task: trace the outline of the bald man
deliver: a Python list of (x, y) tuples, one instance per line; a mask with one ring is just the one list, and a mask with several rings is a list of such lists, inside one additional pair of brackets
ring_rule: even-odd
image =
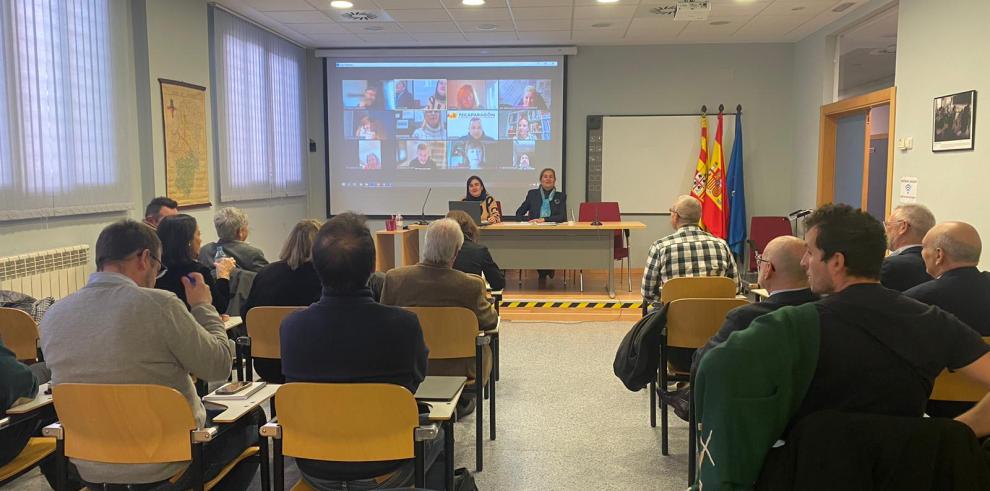
[(801, 265), (801, 260), (806, 250), (805, 240), (791, 236), (780, 236), (770, 241), (762, 254), (756, 257), (759, 284), (771, 294), (764, 301), (735, 308), (727, 314), (725, 321), (717, 333), (701, 348), (696, 351), (692, 367), (694, 371), (702, 357), (709, 350), (722, 343), (734, 332), (746, 329), (755, 318), (785, 306), (799, 305), (818, 300), (819, 297), (810, 290), (807, 275)]
[(953, 314), (985, 337), (990, 335), (990, 273), (977, 270), (981, 252), (981, 239), (976, 229), (965, 222), (945, 222), (935, 226), (926, 234), (922, 242), (922, 252), (927, 272), (936, 279), (921, 284), (903, 292), (908, 296), (924, 303), (937, 306), (944, 310)]
[(702, 212), (701, 204), (697, 199), (687, 195), (682, 195), (677, 198), (669, 210), (671, 223), (675, 232), (654, 242), (649, 251), (641, 289), (645, 302), (653, 302), (660, 299), (659, 293), (663, 283), (677, 277), (722, 276), (738, 280), (736, 264), (731, 251), (725, 241), (704, 231), (698, 226)]

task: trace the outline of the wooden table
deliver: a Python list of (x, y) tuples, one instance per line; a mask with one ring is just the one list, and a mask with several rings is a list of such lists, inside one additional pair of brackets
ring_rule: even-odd
[(637, 221), (616, 222), (604, 222), (600, 225), (593, 225), (589, 222), (571, 222), (556, 224), (540, 224), (525, 222), (503, 222), (481, 228), (480, 242), (488, 247), (495, 262), (503, 269), (606, 269), (608, 273), (607, 291), (611, 299), (615, 297), (614, 280), (614, 234), (616, 230), (644, 230), (647, 225)]
[[(428, 417), (430, 421), (439, 422), (444, 430), (445, 478), (445, 489), (449, 490), (453, 490), (453, 480), (454, 463), (453, 459), (454, 449), (454, 419), (456, 406), (462, 394), (467, 378), (462, 376), (451, 377), (447, 376), (427, 376), (426, 379), (441, 378), (448, 378), (459, 379), (461, 382), (461, 387), (449, 401), (421, 401), (428, 403), (430, 410)], [(482, 410), (479, 406), (476, 411)]]
[(398, 236), (401, 247), (401, 266), (415, 265), (419, 262), (419, 226), (411, 226), (407, 229), (401, 229), (393, 231), (379, 230), (375, 232), (376, 262), (376, 271), (385, 272), (396, 267), (395, 260), (395, 252), (396, 236)]

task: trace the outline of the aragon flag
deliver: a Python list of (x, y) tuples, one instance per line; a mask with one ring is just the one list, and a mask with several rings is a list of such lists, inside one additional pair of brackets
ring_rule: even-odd
[(696, 171), (694, 175), (693, 184), (690, 195), (698, 199), (701, 203), (705, 203), (705, 187), (708, 171), (708, 128), (707, 115), (701, 114), (701, 141), (699, 157), (696, 166)]
[(727, 235), (727, 226), (723, 200), (726, 181), (723, 150), (722, 151), (723, 131), (723, 113), (719, 112), (716, 134), (707, 171), (707, 176), (705, 184), (705, 198), (702, 202), (703, 209), (702, 216), (702, 221), (705, 229), (713, 235), (725, 239)]

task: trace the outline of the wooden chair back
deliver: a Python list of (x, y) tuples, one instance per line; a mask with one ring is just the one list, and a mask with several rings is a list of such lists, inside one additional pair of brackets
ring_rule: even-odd
[(700, 348), (715, 334), (723, 323), (727, 313), (734, 308), (748, 304), (748, 300), (732, 298), (683, 298), (671, 302), (667, 311), (667, 346), (682, 348)]
[(191, 460), (191, 431), (196, 429), (196, 422), (189, 404), (181, 393), (170, 387), (153, 385), (103, 384), (66, 384), (54, 385), (53, 396), (55, 408), (65, 432), (65, 456), (73, 458), (116, 464), (163, 463)]
[(675, 300), (687, 298), (734, 298), (737, 290), (737, 285), (734, 279), (718, 276), (709, 277), (678, 277), (663, 283), (661, 290), (661, 303), (667, 304)]
[(275, 405), (282, 431), (282, 446), (284, 455), (299, 458), (348, 462), (367, 462), (414, 458), (414, 430), (419, 424), (417, 405), (413, 395), (405, 388), (397, 385), (372, 383), (290, 383), (281, 386), (275, 396)]
[[(969, 402), (978, 402), (990, 391), (985, 387), (971, 380), (960, 373), (943, 370), (935, 380), (932, 392), (928, 399), (938, 401)], [(990, 337), (983, 337), (984, 342), (990, 344)]]
[(479, 330), (477, 318), (471, 310), (461, 307), (404, 307), (410, 311), (416, 313), (423, 331), (425, 341), (429, 351), (429, 359), (473, 358), (476, 354), (476, 338), (479, 334)]
[(280, 359), (280, 326), (283, 319), (290, 314), (304, 308), (303, 307), (263, 306), (250, 308), (247, 314), (247, 332), (251, 340), (251, 354), (252, 358)]
[(7, 348), (14, 352), (16, 358), (21, 361), (33, 362), (37, 360), (37, 350), (39, 338), (39, 328), (31, 316), (22, 310), (0, 307), (0, 339)]

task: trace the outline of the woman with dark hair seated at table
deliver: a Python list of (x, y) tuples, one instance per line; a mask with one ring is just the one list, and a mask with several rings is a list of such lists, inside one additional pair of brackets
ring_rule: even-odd
[(481, 209), (481, 220), (491, 224), (498, 223), (502, 221), (501, 213), (498, 207), (496, 198), (488, 193), (484, 184), (480, 177), (472, 175), (468, 179), (466, 185), (466, 193), (462, 201), (474, 201), (479, 202)]
[[(291, 231), (280, 253), (280, 260), (265, 266), (256, 276), (248, 297), (241, 310), (241, 316), (247, 329), (248, 312), (252, 307), (267, 306), (307, 306), (318, 301), (322, 293), (322, 284), (312, 262), (312, 253), (314, 240), (321, 224), (317, 220), (307, 219), (298, 222)], [(274, 383), (284, 383), (280, 360), (259, 358), (254, 360), (254, 367), (263, 380)]]
[(162, 251), (160, 261), (162, 265), (161, 275), (154, 287), (173, 292), (189, 307), (181, 278), (197, 271), (202, 275), (211, 292), (213, 305), (219, 313), (225, 314), (230, 296), (229, 274), (236, 267), (234, 259), (227, 257), (215, 263), (216, 279), (211, 270), (197, 261), (202, 243), (199, 229), (196, 219), (186, 214), (178, 214), (164, 218), (159, 224), (157, 234), (162, 243)]
[(456, 221), (459, 225), (464, 236), (464, 242), (455, 259), (453, 269), (472, 274), (479, 275), (483, 274), (492, 290), (502, 290), (505, 285), (505, 278), (503, 272), (494, 261), (487, 247), (478, 242), (479, 229), (470, 216), (465, 211), (455, 210), (449, 212), (446, 216)]

